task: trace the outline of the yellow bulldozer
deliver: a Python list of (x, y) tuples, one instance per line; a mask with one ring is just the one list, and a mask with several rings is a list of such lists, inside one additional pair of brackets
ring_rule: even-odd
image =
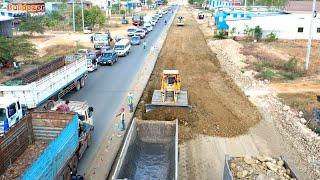
[(181, 90), (181, 79), (180, 75), (179, 70), (163, 70), (161, 78), (161, 89), (159, 90), (154, 90), (151, 104), (147, 104), (146, 107), (146, 112), (148, 112), (158, 107), (162, 106), (171, 107), (175, 106), (176, 107), (190, 108), (191, 110), (191, 106), (188, 103), (188, 96), (187, 91)]

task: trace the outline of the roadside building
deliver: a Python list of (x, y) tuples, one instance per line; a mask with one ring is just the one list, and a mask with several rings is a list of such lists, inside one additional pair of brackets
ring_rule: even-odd
[(63, 3), (59, 2), (46, 2), (45, 5), (45, 13), (47, 14), (53, 11), (55, 11), (59, 10), (59, 6)]
[[(240, 36), (245, 36), (246, 30), (249, 28), (255, 28), (256, 26), (260, 26), (264, 37), (271, 33), (276, 34), (279, 39), (308, 39), (309, 37), (311, 14), (307, 12), (292, 13), (282, 12), (229, 12), (223, 11), (215, 15), (215, 23), (218, 29), (230, 31), (235, 30), (235, 35)], [(320, 17), (318, 14), (318, 17), (314, 18), (314, 25), (312, 28), (313, 39), (320, 40)]]
[[(94, 4), (90, 1), (83, 1), (83, 3), (84, 8), (91, 8), (93, 5)], [(74, 3), (77, 5), (81, 5), (82, 0), (81, 2), (81, 0), (74, 0)], [(68, 0), (67, 4), (70, 6), (74, 5), (73, 4), (73, 0)]]
[(11, 17), (0, 16), (0, 36), (11, 37), (13, 36), (13, 27), (12, 29), (13, 19), (15, 18)]
[(44, 15), (45, 13), (45, 5), (44, 1), (40, 0), (27, 0), (29, 1), (23, 0), (12, 0), (8, 5), (7, 10), (10, 11), (22, 11), (30, 13), (33, 16), (40, 15)]
[(232, 3), (232, 2), (225, 0), (208, 0), (208, 5), (209, 9), (225, 8), (227, 8), (231, 7)]
[[(284, 10), (287, 12), (311, 12), (312, 10), (312, 3), (314, 2), (310, 1), (288, 1), (288, 2), (285, 7)], [(316, 3), (316, 11), (319, 11), (320, 9), (320, 3)]]

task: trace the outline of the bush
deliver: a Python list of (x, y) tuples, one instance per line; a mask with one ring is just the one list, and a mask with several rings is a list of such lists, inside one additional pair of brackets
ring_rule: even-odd
[(282, 72), (281, 75), (287, 80), (292, 80), (296, 79), (296, 78), (301, 76), (301, 74), (297, 72)]
[(254, 31), (254, 36), (257, 41), (260, 41), (262, 37), (262, 28), (260, 26), (256, 26), (253, 31)]
[(120, 14), (122, 14), (122, 15), (126, 13), (126, 10), (122, 9), (120, 10)]
[(289, 59), (289, 61), (283, 63), (282, 65), (282, 69), (287, 71), (296, 72), (297, 70), (297, 66), (298, 60), (294, 57), (293, 57)]
[(263, 78), (269, 80), (271, 80), (275, 74), (274, 72), (269, 69), (265, 69), (262, 74)]
[(265, 40), (268, 42), (273, 42), (277, 40), (278, 40), (276, 33), (272, 32), (271, 33), (267, 35)]
[(214, 38), (219, 39), (227, 39), (227, 34), (225, 30), (219, 30), (215, 33)]

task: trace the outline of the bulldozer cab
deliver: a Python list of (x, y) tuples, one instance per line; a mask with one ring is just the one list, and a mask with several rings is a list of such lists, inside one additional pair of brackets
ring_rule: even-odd
[(189, 106), (188, 101), (188, 96), (187, 91), (182, 91), (181, 88), (181, 81), (180, 74), (178, 70), (164, 70), (162, 74), (161, 81), (161, 89), (159, 90), (154, 90), (151, 104), (147, 104), (146, 107), (146, 112), (148, 112), (158, 107), (180, 107), (187, 108), (191, 109), (191, 106)]
[(177, 70), (164, 70), (163, 73), (162, 78), (161, 89), (162, 93), (164, 90), (169, 91), (180, 91), (180, 78), (179, 71)]

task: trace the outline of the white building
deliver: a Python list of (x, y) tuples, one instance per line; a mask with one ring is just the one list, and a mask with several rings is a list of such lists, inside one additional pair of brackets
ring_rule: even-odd
[[(276, 33), (279, 39), (308, 39), (309, 37), (310, 24), (311, 14), (303, 13), (300, 14), (296, 13), (291, 14), (277, 15), (272, 16), (252, 17), (251, 19), (235, 20), (226, 20), (226, 22), (229, 27), (230, 32), (235, 26), (237, 35), (244, 35), (244, 31), (246, 27), (253, 28), (257, 26), (261, 27), (263, 31), (263, 37), (272, 32)], [(313, 39), (320, 40), (320, 14), (314, 20), (312, 29)]]

